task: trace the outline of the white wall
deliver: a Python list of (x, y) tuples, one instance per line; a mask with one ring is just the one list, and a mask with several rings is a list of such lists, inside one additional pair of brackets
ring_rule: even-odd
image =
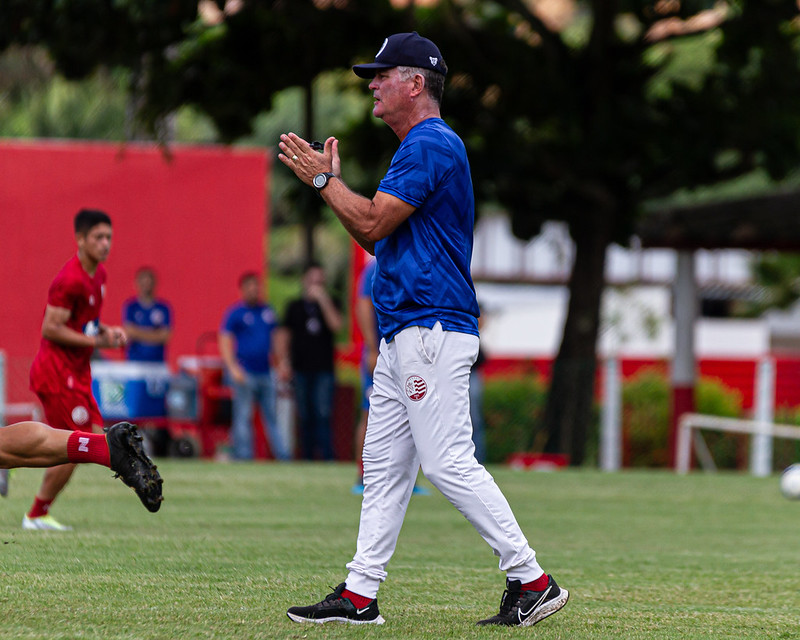
[[(475, 283), (483, 318), (481, 333), (483, 346), (487, 354), (494, 357), (555, 357), (561, 341), (568, 300), (567, 287), (540, 285), (507, 285)], [(619, 288), (607, 287), (602, 300), (602, 321), (597, 353), (602, 357), (612, 354), (637, 358), (670, 358), (674, 352), (675, 334), (674, 323), (670, 313), (672, 291), (664, 285)], [(768, 353), (770, 346), (770, 329), (767, 321), (762, 319), (749, 320), (700, 318), (695, 325), (695, 347), (698, 358), (742, 358), (757, 357)]]

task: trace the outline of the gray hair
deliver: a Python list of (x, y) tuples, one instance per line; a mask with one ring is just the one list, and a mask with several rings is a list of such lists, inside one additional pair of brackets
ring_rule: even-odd
[[(402, 81), (409, 81), (414, 75), (419, 74), (423, 76), (425, 89), (430, 97), (435, 101), (437, 105), (441, 105), (443, 94), (445, 77), (442, 73), (424, 68), (404, 66), (397, 66), (399, 76)], [(442, 60), (442, 64), (446, 71), (446, 66)]]

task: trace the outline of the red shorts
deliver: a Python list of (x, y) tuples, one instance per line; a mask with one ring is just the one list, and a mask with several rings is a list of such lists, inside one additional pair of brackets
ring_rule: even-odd
[(92, 424), (103, 426), (103, 419), (98, 406), (92, 394), (64, 388), (58, 394), (47, 394), (41, 393), (37, 394), (43, 406), (46, 422), (52, 427), (66, 430), (92, 432)]

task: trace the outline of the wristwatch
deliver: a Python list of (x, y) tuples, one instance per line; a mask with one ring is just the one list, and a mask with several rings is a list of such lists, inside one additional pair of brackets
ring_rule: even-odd
[(325, 172), (316, 174), (313, 179), (313, 186), (320, 192), (329, 182), (330, 178), (335, 177), (335, 174), (331, 172)]

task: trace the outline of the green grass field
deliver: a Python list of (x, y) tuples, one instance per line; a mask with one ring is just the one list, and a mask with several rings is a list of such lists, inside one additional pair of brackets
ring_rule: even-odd
[(349, 492), (355, 471), (353, 465), (245, 464), (162, 461), (165, 501), (159, 514), (149, 514), (132, 493), (102, 467), (81, 467), (52, 514), (76, 530), (63, 534), (21, 531), (20, 522), (41, 479), (41, 470), (17, 470), (13, 476), (9, 498), (0, 501), (0, 638), (182, 639), (187, 638), (411, 638), (676, 639), (729, 638), (738, 640), (800, 637), (800, 506), (781, 497), (776, 478), (759, 479), (737, 474), (675, 476), (668, 472), (629, 472), (613, 474), (581, 470), (547, 473), (490, 468), (508, 497), (541, 562), (572, 594), (566, 609), (530, 629), (476, 628), (473, 622), (496, 612), (504, 583), (495, 558), (480, 537), (440, 495), (414, 496), (379, 600), (384, 626), (296, 625), (285, 616), (286, 607), (320, 600), (345, 576), (344, 565), (353, 555), (360, 499)]

